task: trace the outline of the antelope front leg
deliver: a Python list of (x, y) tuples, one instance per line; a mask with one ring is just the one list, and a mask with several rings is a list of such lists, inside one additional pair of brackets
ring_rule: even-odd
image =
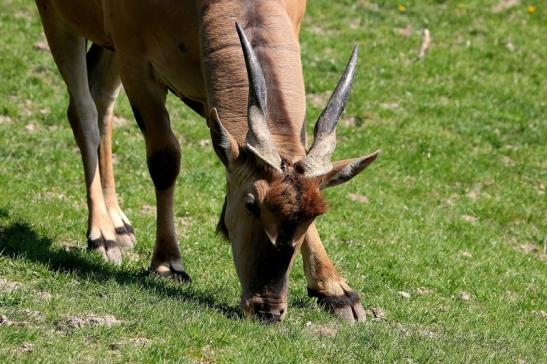
[(169, 116), (165, 106), (167, 88), (150, 77), (150, 65), (145, 64), (140, 67), (132, 67), (121, 71), (123, 83), (126, 89), (135, 118), (145, 138), (148, 169), (155, 188), (157, 212), (156, 239), (151, 265), (154, 272), (162, 276), (168, 276), (185, 281), (190, 281), (189, 277), (184, 271), (175, 232), (173, 210), (173, 203), (176, 178), (180, 169), (180, 146), (171, 128)]
[(308, 292), (309, 296), (318, 298), (318, 304), (328, 311), (349, 322), (362, 321), (365, 319), (365, 313), (361, 304), (359, 295), (352, 290), (337, 272), (328, 255), (321, 241), (315, 224), (311, 224), (307, 232), (301, 249), (303, 258), (304, 268), (308, 284)]

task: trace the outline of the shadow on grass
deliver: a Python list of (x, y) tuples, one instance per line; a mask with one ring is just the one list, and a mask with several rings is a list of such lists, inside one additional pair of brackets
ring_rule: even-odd
[[(136, 285), (149, 290), (155, 294), (163, 295), (184, 301), (198, 304), (217, 311), (231, 319), (241, 319), (239, 307), (231, 306), (216, 302), (214, 296), (207, 292), (201, 292), (190, 286), (182, 284), (178, 287), (172, 287), (173, 283), (160, 278), (150, 276), (146, 270), (130, 270), (117, 268), (97, 260), (81, 251), (67, 251), (63, 249), (52, 247), (53, 239), (39, 236), (27, 223), (18, 222), (7, 226), (0, 224), (0, 255), (14, 259), (23, 259), (43, 264), (53, 271), (76, 275), (83, 279), (99, 282), (114, 279), (117, 283), (125, 285)], [(6, 216), (6, 210), (0, 209), (0, 216)]]

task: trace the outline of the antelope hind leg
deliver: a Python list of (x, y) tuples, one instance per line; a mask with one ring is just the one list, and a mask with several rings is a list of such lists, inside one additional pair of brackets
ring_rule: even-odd
[(97, 110), (89, 89), (86, 64), (86, 42), (84, 37), (74, 33), (47, 0), (37, 0), (37, 4), (45, 32), (52, 54), (69, 92), (70, 100), (67, 115), (82, 157), (87, 194), (88, 212), (88, 248), (97, 252), (107, 260), (117, 264), (121, 263), (122, 257), (116, 238), (116, 233), (106, 206), (102, 190), (97, 149), (98, 150), (100, 140)]

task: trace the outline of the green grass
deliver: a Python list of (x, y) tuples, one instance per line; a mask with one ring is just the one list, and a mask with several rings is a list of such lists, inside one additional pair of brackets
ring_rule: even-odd
[[(168, 102), (183, 152), (183, 171), (177, 180), (176, 213), (180, 243), (193, 284), (187, 287), (143, 274), (150, 260), (154, 233), (153, 190), (145, 164), (144, 144), (124, 96), (118, 102), (117, 113), (128, 121), (115, 129), (116, 176), (123, 208), (136, 226), (138, 245), (120, 268), (112, 268), (85, 251), (86, 210), (81, 160), (65, 115), (67, 94), (49, 53), (32, 48), (41, 36), (41, 26), (32, 1), (3, 0), (0, 5), (0, 313), (15, 325), (0, 325), (0, 361), (51, 362), (292, 362), (411, 362), (547, 363), (547, 285), (547, 199), (544, 192), (547, 181), (547, 47), (547, 5), (536, 0), (537, 11), (529, 14), (527, 1), (498, 13), (491, 12), (497, 1), (440, 1), (404, 2), (407, 11), (401, 12), (396, 2), (310, 0), (301, 38), (304, 71), (309, 98), (308, 121), (310, 128), (321, 108), (317, 101), (332, 89), (355, 42), (360, 44), (361, 60), (351, 100), (338, 129), (338, 159), (383, 149), (382, 157), (361, 176), (346, 185), (326, 192), (331, 208), (318, 222), (324, 242), (335, 264), (355, 290), (362, 292), (365, 308), (383, 308), (386, 317), (351, 327), (322, 312), (308, 296), (300, 259), (291, 273), (289, 315), (281, 325), (265, 326), (238, 318), (239, 289), (228, 244), (213, 234), (224, 192), (223, 168), (210, 147), (198, 142), (208, 138), (207, 125), (173, 97)], [(68, 330), (59, 324), (65, 317), (90, 315), (113, 316), (122, 322), (111, 327), (88, 325)], [(427, 57), (415, 62), (423, 27), (429, 27), (433, 41)], [(350, 194), (367, 195), (368, 203), (352, 201)], [(399, 290), (411, 293), (410, 299), (400, 299)], [(424, 296), (416, 292), (422, 287), (432, 291)], [(462, 291), (471, 295), (468, 301), (461, 298)]]

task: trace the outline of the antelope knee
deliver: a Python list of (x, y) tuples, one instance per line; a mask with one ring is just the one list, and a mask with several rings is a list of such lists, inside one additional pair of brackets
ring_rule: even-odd
[(162, 191), (171, 187), (174, 183), (180, 169), (180, 147), (177, 145), (172, 145), (151, 152), (147, 160), (150, 175), (157, 190)]

